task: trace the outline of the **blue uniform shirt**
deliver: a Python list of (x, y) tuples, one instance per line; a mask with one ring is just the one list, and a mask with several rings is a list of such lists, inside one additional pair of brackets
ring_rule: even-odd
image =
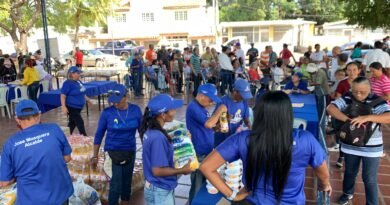
[(66, 96), (66, 105), (73, 108), (82, 109), (85, 104), (85, 95), (86, 89), (83, 85), (81, 81), (67, 80), (63, 83), (63, 85), (61, 89), (61, 94), (67, 95)]
[(152, 168), (167, 167), (174, 168), (173, 153), (174, 152), (172, 143), (171, 145), (166, 137), (161, 131), (157, 130), (147, 130), (144, 136), (142, 157), (145, 180), (146, 180), (153, 185), (159, 188), (167, 190), (174, 190), (177, 185), (177, 176), (157, 177), (153, 175)]
[(301, 80), (300, 79), (300, 84), (299, 82), (298, 86), (294, 86), (293, 82), (291, 80), (289, 83), (288, 82), (284, 88), (284, 90), (299, 90), (308, 91), (308, 87), (307, 83)]
[(229, 123), (229, 131), (228, 133), (224, 133), (216, 132), (215, 135), (215, 143), (214, 141), (215, 146), (217, 146), (228, 137), (234, 134), (237, 130), (243, 123), (244, 119), (250, 118), (249, 117), (249, 107), (246, 101), (234, 102), (232, 98), (228, 96), (224, 96), (220, 99), (223, 101), (216, 106), (218, 109), (219, 105), (224, 104), (227, 108), (227, 113), (232, 116), (232, 118)]
[(206, 128), (205, 125), (206, 121), (209, 119), (210, 115), (206, 108), (202, 106), (195, 100), (188, 105), (186, 113), (186, 124), (187, 128), (191, 134), (191, 138), (197, 155), (208, 155), (212, 150), (214, 146), (214, 130)]
[[(293, 133), (294, 145), (293, 149), (291, 166), (289, 174), (282, 196), (280, 204), (305, 204), (305, 198), (304, 187), (306, 167), (309, 165), (315, 168), (319, 167), (326, 159), (326, 155), (323, 149), (318, 142), (310, 132), (299, 130), (294, 130)], [(243, 183), (245, 184), (246, 159), (247, 155), (250, 131), (243, 131), (230, 137), (217, 147), (217, 151), (226, 162), (232, 162), (242, 158), (243, 164)], [(259, 176), (258, 186), (253, 190), (253, 194), (246, 199), (256, 205), (261, 205), (278, 204), (274, 196), (272, 184), (272, 176), (270, 176), (267, 185), (267, 191), (264, 195), (264, 178)]]
[(0, 181), (9, 181), (15, 178), (17, 181), (17, 205), (34, 205), (38, 204), (57, 205), (64, 203), (73, 193), (73, 188), (72, 181), (63, 156), (71, 154), (71, 148), (63, 132), (57, 124), (37, 124), (20, 131), (8, 139), (4, 145), (1, 160), (0, 177)]
[(101, 143), (105, 134), (107, 130), (107, 134), (104, 147), (105, 151), (136, 151), (136, 143), (135, 134), (141, 123), (142, 113), (140, 108), (136, 105), (132, 104), (128, 104), (128, 110), (119, 110), (112, 106), (105, 109), (102, 113), (100, 117), (97, 130), (95, 135), (94, 144), (101, 144)]

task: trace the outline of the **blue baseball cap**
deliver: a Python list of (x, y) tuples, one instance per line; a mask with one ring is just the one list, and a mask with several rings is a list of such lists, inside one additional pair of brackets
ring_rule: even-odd
[(17, 117), (21, 117), (33, 115), (41, 113), (36, 103), (33, 101), (29, 99), (25, 99), (27, 100), (22, 100), (17, 104), (15, 109), (15, 113)]
[(252, 95), (248, 81), (247, 81), (243, 79), (239, 78), (235, 81), (234, 85), (234, 89), (239, 92), (239, 93), (243, 99), (248, 100), (246, 99), (251, 99), (253, 97)]
[(127, 92), (127, 90), (124, 85), (120, 84), (116, 84), (112, 89), (108, 91), (109, 96), (108, 101), (111, 103), (119, 103), (122, 99), (122, 98), (126, 96)]
[(304, 75), (300, 72), (297, 72), (293, 74), (298, 77), (300, 80), (303, 76)]
[(218, 93), (216, 88), (215, 85), (208, 83), (201, 85), (198, 89), (198, 94), (200, 93), (210, 98), (213, 102), (218, 103), (222, 102), (221, 101), (219, 97), (218, 98)]
[(148, 104), (148, 107), (152, 115), (156, 115), (172, 110), (179, 108), (183, 105), (183, 100), (179, 99), (175, 99), (170, 96), (171, 95), (163, 94), (159, 94), (151, 99)]
[(76, 66), (73, 66), (69, 68), (68, 73), (76, 73), (74, 72), (82, 73), (82, 70), (78, 69), (80, 68)]

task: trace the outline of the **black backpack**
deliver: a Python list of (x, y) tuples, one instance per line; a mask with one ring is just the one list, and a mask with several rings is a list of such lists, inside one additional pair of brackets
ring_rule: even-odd
[[(369, 122), (365, 123), (359, 127), (352, 125), (351, 121), (347, 121), (343, 123), (337, 135), (343, 143), (355, 146), (361, 147), (365, 146), (373, 134), (380, 125), (378, 122), (374, 128), (372, 128), (373, 122)], [(379, 97), (369, 103), (363, 103), (358, 101), (354, 98), (352, 94), (350, 94), (352, 102), (343, 113), (347, 115), (351, 119), (355, 118), (359, 116), (363, 116), (372, 114), (372, 109), (379, 104), (385, 101)]]

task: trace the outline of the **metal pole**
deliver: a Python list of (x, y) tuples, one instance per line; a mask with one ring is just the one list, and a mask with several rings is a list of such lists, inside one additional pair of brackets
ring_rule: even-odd
[(48, 29), (46, 13), (46, 2), (45, 0), (41, 0), (41, 4), (43, 28), (44, 35), (45, 51), (46, 56), (44, 64), (45, 62), (47, 69), (47, 71), (50, 75), (51, 73), (51, 64), (50, 49), (48, 33)]

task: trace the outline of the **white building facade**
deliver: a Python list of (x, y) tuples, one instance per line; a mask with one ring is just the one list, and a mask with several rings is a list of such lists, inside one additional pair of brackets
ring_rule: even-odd
[(105, 41), (109, 41), (113, 39), (120, 40), (135, 40), (138, 44), (147, 46), (149, 44), (158, 44), (162, 42), (176, 42), (190, 44), (206, 45), (215, 40), (216, 28), (217, 21), (215, 9), (206, 5), (206, 0), (166, 0), (162, 1), (148, 0), (123, 0), (120, 5), (113, 8), (113, 15), (109, 16), (107, 20), (108, 30), (108, 34), (97, 36), (96, 40), (97, 44), (104, 44)]

